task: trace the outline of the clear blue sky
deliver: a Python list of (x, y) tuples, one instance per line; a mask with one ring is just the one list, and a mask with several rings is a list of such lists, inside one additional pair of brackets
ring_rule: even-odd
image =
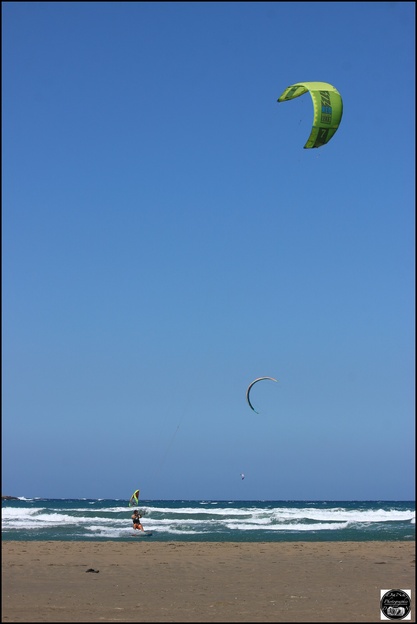
[[(2, 434), (2, 493), (19, 496), (128, 498), (137, 486), (148, 499), (414, 499), (415, 345), (415, 4), (411, 2), (2, 2)], [(343, 97), (345, 115), (331, 143), (319, 149), (304, 150), (314, 114), (310, 95), (278, 105), (277, 99), (286, 87), (301, 80), (333, 83)], [(246, 388), (254, 378), (267, 375), (280, 381), (259, 383), (253, 390), (254, 414), (245, 401)]]

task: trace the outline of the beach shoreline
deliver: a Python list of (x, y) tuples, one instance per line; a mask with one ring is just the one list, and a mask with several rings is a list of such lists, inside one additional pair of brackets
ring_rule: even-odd
[[(2, 545), (2, 622), (306, 622), (381, 622), (379, 606), (380, 589), (409, 589), (415, 587), (415, 542), (308, 542), (250, 543), (154, 542), (150, 539), (127, 542), (5, 541)], [(412, 595), (412, 616), (410, 621), (415, 622), (415, 613)]]

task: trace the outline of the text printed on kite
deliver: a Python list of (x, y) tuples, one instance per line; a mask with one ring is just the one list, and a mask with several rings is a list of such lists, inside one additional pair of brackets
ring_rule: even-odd
[(309, 137), (304, 147), (305, 149), (318, 148), (328, 143), (336, 132), (340, 124), (343, 113), (343, 103), (341, 95), (333, 85), (325, 82), (304, 82), (294, 84), (286, 88), (277, 101), (284, 102), (296, 98), (309, 92), (313, 102), (314, 113), (313, 126)]
[(258, 382), (264, 380), (270, 380), (276, 382), (278, 382), (278, 380), (274, 378), (270, 377), (260, 377), (258, 378), (257, 378), (249, 384), (249, 385), (246, 392), (246, 398), (248, 403), (250, 407), (255, 413), (260, 414), (255, 409), (252, 404), (250, 398), (250, 393), (253, 386)]

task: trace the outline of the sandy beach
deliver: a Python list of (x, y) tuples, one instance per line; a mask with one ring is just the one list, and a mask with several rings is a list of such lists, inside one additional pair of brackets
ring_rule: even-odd
[[(10, 541), (2, 543), (2, 622), (380, 622), (379, 602), (381, 589), (415, 589), (415, 545), (411, 542), (192, 543), (174, 542), (159, 543), (140, 538), (129, 543), (107, 542), (30, 542)], [(414, 594), (410, 621), (415, 622)]]

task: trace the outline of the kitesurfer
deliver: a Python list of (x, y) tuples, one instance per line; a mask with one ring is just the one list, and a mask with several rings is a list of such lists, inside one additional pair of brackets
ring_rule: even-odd
[(134, 510), (133, 515), (132, 513), (133, 529), (136, 530), (136, 529), (139, 530), (144, 531), (144, 529), (141, 523), (140, 518), (143, 516), (141, 515), (140, 515), (138, 510)]

